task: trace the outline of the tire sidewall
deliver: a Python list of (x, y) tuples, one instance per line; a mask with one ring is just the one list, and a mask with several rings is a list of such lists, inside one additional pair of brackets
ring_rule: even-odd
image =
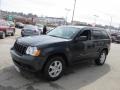
[[(106, 60), (107, 54), (105, 50), (101, 51), (101, 52), (98, 59), (96, 60), (95, 61), (96, 64), (99, 65), (103, 65), (104, 64)], [(101, 59), (100, 61), (101, 56), (104, 52), (105, 53), (105, 57), (104, 62), (101, 63)]]
[(13, 33), (11, 33), (11, 36), (14, 36), (15, 35), (15, 31), (13, 29)]
[(5, 36), (5, 32), (4, 31), (1, 37), (3, 39), (4, 39), (6, 35)]
[[(63, 76), (65, 69), (65, 62), (63, 58), (58, 56), (54, 56), (56, 57), (53, 57), (49, 59), (48, 60), (48, 61), (44, 68), (44, 75), (45, 79), (50, 81), (54, 81), (58, 79)], [(50, 76), (48, 71), (49, 67), (54, 61), (60, 61), (62, 65), (62, 70), (60, 74), (56, 77), (52, 77)]]

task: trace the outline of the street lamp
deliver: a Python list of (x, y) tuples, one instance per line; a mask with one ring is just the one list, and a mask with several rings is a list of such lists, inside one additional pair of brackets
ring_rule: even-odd
[(71, 10), (67, 8), (65, 8), (66, 14), (65, 18), (66, 20), (65, 24), (67, 24), (67, 22), (68, 14)]
[(0, 0), (0, 18), (2, 18), (1, 6), (2, 1)]
[(93, 15), (94, 17), (94, 22), (96, 26), (97, 18), (100, 16), (96, 15)]
[(111, 28), (113, 20), (113, 19), (112, 15), (111, 15), (107, 13), (99, 11), (105, 15), (110, 17), (109, 28), (110, 34), (111, 32)]
[(111, 34), (111, 30), (112, 22), (112, 16), (110, 16), (110, 24), (109, 29)]
[(73, 23), (74, 16), (76, 4), (76, 0), (74, 0), (74, 5), (72, 17), (71, 24)]

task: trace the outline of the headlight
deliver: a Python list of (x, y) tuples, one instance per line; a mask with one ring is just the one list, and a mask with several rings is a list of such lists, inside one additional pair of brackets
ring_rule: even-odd
[(34, 56), (39, 56), (40, 54), (40, 50), (37, 49), (37, 47), (33, 47), (29, 46), (26, 51), (26, 55), (27, 54)]

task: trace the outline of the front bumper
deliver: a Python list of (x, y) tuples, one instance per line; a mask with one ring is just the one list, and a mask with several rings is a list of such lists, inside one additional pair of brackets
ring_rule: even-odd
[(15, 65), (21, 69), (22, 69), (32, 72), (36, 72), (42, 70), (43, 66), (45, 62), (45, 59), (44, 58), (29, 56), (31, 55), (22, 55), (22, 56), (18, 54), (17, 53), (17, 52), (11, 49), (10, 54), (11, 52), (12, 59)]

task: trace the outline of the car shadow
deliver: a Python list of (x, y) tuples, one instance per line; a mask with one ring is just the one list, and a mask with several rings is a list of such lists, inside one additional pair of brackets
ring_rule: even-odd
[(106, 64), (102, 66), (98, 66), (94, 65), (93, 64), (88, 62), (89, 63), (78, 64), (71, 67), (67, 68), (64, 76), (58, 80), (53, 82), (45, 81), (42, 76), (43, 75), (39, 75), (39, 77), (32, 73), (24, 72), (23, 71), (22, 75), (15, 70), (13, 66), (8, 67), (1, 70), (0, 71), (0, 90), (77, 90), (90, 84), (101, 78), (105, 75), (111, 70), (109, 64)]

